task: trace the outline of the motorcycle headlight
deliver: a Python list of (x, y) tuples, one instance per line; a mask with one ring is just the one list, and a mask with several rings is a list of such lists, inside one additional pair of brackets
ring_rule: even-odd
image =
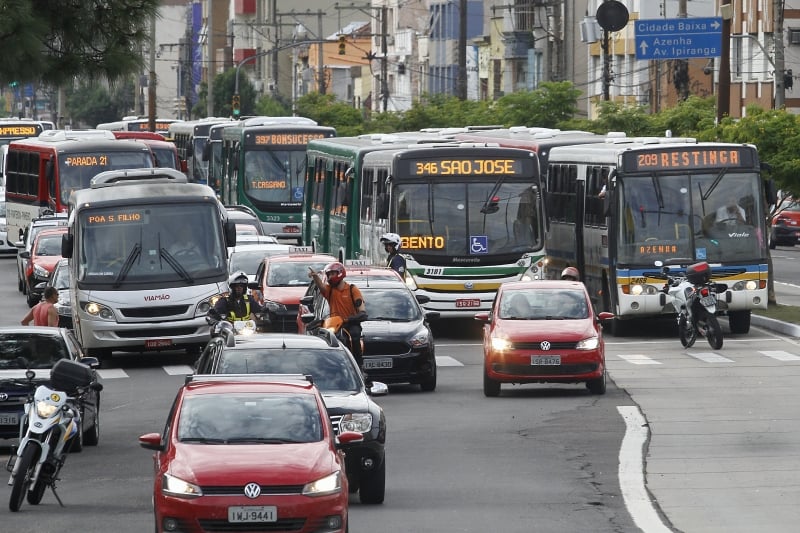
[(58, 406), (43, 400), (41, 400), (36, 403), (36, 412), (39, 417), (44, 418), (49, 418), (53, 416), (58, 410)]
[(162, 492), (168, 495), (185, 498), (195, 498), (203, 495), (200, 487), (169, 474), (164, 474), (162, 478)]
[(337, 493), (341, 491), (342, 487), (341, 472), (337, 471), (316, 481), (306, 484), (303, 488), (302, 493), (303, 495), (315, 497), (328, 495)]
[(409, 342), (413, 348), (417, 348), (425, 346), (429, 344), (429, 334), (427, 330), (420, 330), (412, 336)]
[(596, 349), (599, 345), (599, 337), (592, 337), (579, 341), (576, 345), (576, 350), (592, 350)]
[(348, 431), (352, 431), (361, 433), (365, 433), (371, 431), (372, 421), (372, 415), (368, 413), (351, 413), (343, 416), (340, 422), (340, 432)]
[(92, 302), (82, 302), (81, 307), (85, 312), (93, 317), (102, 319), (107, 320), (113, 320), (114, 316), (113, 311), (108, 307), (104, 305), (98, 303)]

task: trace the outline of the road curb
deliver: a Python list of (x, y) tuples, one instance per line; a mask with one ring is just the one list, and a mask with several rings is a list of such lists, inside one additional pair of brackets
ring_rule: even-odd
[(800, 337), (800, 325), (781, 321), (751, 313), (751, 324), (760, 327), (786, 335), (793, 337)]

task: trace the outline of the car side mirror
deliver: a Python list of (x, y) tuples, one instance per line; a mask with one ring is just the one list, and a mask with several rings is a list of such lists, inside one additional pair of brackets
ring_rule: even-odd
[(474, 315), (474, 319), (479, 322), (484, 323), (488, 323), (490, 320), (490, 313), (488, 312), (479, 312)]

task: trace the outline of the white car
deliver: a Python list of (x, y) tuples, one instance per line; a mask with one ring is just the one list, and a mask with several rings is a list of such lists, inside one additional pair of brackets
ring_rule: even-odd
[(228, 269), (229, 273), (241, 270), (247, 273), (250, 282), (254, 282), (256, 272), (263, 259), (267, 256), (283, 254), (287, 254), (294, 246), (286, 244), (282, 244), (277, 243), (250, 243), (238, 244), (234, 247), (229, 248), (229, 252)]

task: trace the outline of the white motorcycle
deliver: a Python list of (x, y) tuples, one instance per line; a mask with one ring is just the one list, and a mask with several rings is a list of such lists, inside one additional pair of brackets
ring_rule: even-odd
[(685, 275), (669, 275), (669, 267), (665, 266), (661, 269), (667, 281), (663, 289), (673, 300), (673, 306), (677, 312), (679, 338), (683, 346), (688, 348), (694, 345), (698, 335), (704, 336), (713, 350), (722, 349), (723, 343), (723, 334), (718, 320), (716, 316), (717, 306), (717, 294), (726, 290), (728, 285), (711, 282), (711, 269), (706, 261), (687, 266)]
[[(26, 496), (31, 505), (39, 505), (47, 487), (50, 487), (59, 504), (63, 504), (56, 491), (58, 476), (73, 443), (77, 441), (82, 428), (79, 405), (84, 395), (93, 390), (99, 392), (103, 386), (96, 381), (95, 374), (89, 366), (69, 360), (59, 360), (51, 370), (51, 387), (40, 385), (28, 396), (24, 408), (24, 414), (20, 423), (20, 440), (18, 448), (9, 458), (6, 468), (11, 474), (8, 483), (12, 488), (8, 507), (13, 513), (19, 510)], [(26, 373), (27, 384), (32, 388), (35, 372), (29, 369)]]

